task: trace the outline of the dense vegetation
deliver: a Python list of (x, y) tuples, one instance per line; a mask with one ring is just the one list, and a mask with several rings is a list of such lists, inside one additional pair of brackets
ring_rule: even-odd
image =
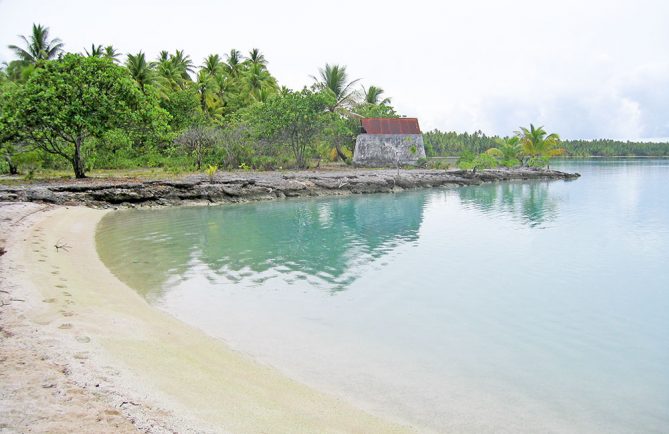
[(48, 27), (33, 25), (32, 34), (21, 38), (23, 45), (9, 45), (18, 57), (0, 70), (0, 146), (5, 171), (30, 173), (39, 168), (71, 168), (77, 178), (94, 168), (164, 167), (176, 170), (200, 169), (204, 166), (270, 169), (284, 167), (306, 167), (322, 159), (349, 162), (359, 128), (358, 118), (370, 116), (397, 117), (380, 86), (362, 87), (357, 80), (350, 80), (345, 66), (327, 64), (319, 70), (308, 87), (298, 90), (281, 87), (268, 68), (268, 62), (257, 48), (244, 55), (234, 48), (223, 56), (211, 53), (198, 68), (185, 51), (161, 52), (157, 59), (150, 59), (142, 52), (128, 54), (121, 64), (121, 54), (112, 46), (93, 45), (82, 53), (65, 53), (60, 39), (50, 39)]
[[(298, 167), (320, 164), (320, 160), (350, 162), (361, 117), (398, 117), (382, 88), (375, 86), (365, 87), (349, 77), (345, 66), (326, 64), (303, 89), (294, 90), (281, 86), (268, 68), (268, 61), (257, 48), (245, 54), (233, 48), (224, 55), (212, 54), (206, 57), (199, 66), (182, 50), (160, 52), (157, 58), (149, 59), (143, 51), (122, 56), (115, 47), (92, 44), (81, 53), (65, 53), (61, 40), (50, 37), (48, 27), (33, 25), (31, 35), (20, 37), (20, 45), (9, 45), (17, 58), (0, 68), (0, 171), (31, 176), (38, 169), (71, 169), (78, 178), (92, 169), (126, 169), (138, 167), (161, 167), (175, 171), (225, 168), (266, 169)], [(427, 156), (459, 156), (462, 167), (477, 168), (523, 164), (545, 165), (549, 157), (559, 154), (574, 156), (599, 155), (669, 155), (669, 144), (619, 142), (610, 140), (590, 141), (564, 141), (540, 128), (529, 127), (512, 137), (490, 137), (479, 131), (472, 134), (435, 131), (424, 133)]]

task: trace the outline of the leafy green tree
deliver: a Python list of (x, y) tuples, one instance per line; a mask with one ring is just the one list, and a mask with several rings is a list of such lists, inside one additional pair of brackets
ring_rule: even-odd
[(187, 153), (193, 157), (195, 161), (196, 169), (201, 170), (202, 164), (204, 159), (208, 154), (212, 153), (215, 147), (220, 140), (217, 128), (202, 126), (197, 126), (186, 131), (174, 140), (176, 143), (185, 149)]
[(370, 118), (398, 118), (399, 116), (395, 110), (391, 105), (387, 104), (375, 104), (363, 103), (354, 107), (353, 111), (357, 117)]
[(205, 122), (205, 118), (201, 108), (199, 94), (195, 86), (190, 85), (183, 88), (178, 88), (169, 92), (164, 98), (160, 98), (160, 106), (170, 114), (170, 125), (172, 130), (176, 133), (180, 133), (187, 129)]
[(26, 81), (35, 69), (35, 65), (27, 63), (23, 61), (19, 60), (14, 60), (9, 62), (6, 66), (4, 70), (4, 75), (7, 79), (17, 83), (22, 83)]
[(307, 158), (314, 150), (318, 139), (327, 120), (325, 110), (333, 102), (330, 94), (323, 92), (315, 92), (305, 89), (299, 92), (290, 92), (270, 98), (266, 103), (257, 105), (250, 111), (250, 118), (255, 127), (257, 136), (287, 145), (291, 151), (296, 161), (298, 167), (303, 168), (307, 167)]
[(3, 123), (13, 124), (19, 133), (19, 139), (34, 145), (46, 152), (57, 155), (69, 161), (77, 178), (85, 178), (84, 145), (88, 139), (101, 137), (105, 132), (114, 129), (140, 129), (145, 136), (149, 132), (165, 131), (168, 114), (158, 107), (157, 101), (146, 96), (135, 86), (128, 72), (107, 59), (68, 54), (60, 60), (47, 62), (32, 75), (26, 84), (10, 94), (2, 114)]
[(219, 130), (219, 140), (218, 145), (222, 153), (221, 162), (224, 167), (232, 168), (236, 168), (240, 167), (241, 163), (251, 163), (255, 151), (253, 147), (254, 140), (248, 130), (248, 126), (236, 119), (234, 121), (227, 124)]
[(16, 91), (19, 86), (10, 80), (0, 81), (0, 153), (8, 166), (9, 173), (13, 175), (18, 174), (18, 167), (14, 157), (26, 149), (25, 143), (19, 140), (18, 132), (19, 130), (13, 119), (9, 117), (7, 112), (9, 99), (11, 94)]
[(360, 120), (354, 117), (343, 116), (337, 113), (328, 112), (325, 114), (326, 122), (323, 129), (323, 135), (325, 140), (328, 159), (334, 161), (340, 159), (348, 164), (351, 162), (355, 145), (355, 141), (360, 129)]
[(16, 45), (9, 45), (8, 48), (12, 49), (20, 60), (30, 64), (34, 64), (40, 61), (55, 59), (63, 50), (63, 43), (59, 38), (49, 39), (49, 28), (38, 24), (33, 24), (31, 36), (27, 37), (22, 35), (18, 36), (23, 40), (24, 44), (23, 48)]

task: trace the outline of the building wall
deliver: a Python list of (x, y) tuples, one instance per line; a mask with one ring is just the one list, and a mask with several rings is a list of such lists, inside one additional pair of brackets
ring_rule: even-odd
[[(357, 136), (353, 160), (354, 165), (373, 167), (394, 167), (398, 157), (400, 165), (411, 165), (416, 164), (417, 160), (426, 157), (425, 153), (422, 134), (361, 134)], [(415, 147), (415, 152), (412, 152), (412, 147)]]

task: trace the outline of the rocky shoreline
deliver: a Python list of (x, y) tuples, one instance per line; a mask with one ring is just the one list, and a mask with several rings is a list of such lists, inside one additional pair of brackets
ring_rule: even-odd
[(133, 179), (102, 179), (90, 178), (82, 180), (55, 181), (11, 186), (0, 186), (0, 202), (32, 202), (65, 205), (81, 205), (99, 208), (123, 206), (163, 206), (193, 203), (228, 203), (300, 197), (397, 192), (410, 189), (452, 186), (476, 185), (489, 182), (524, 180), (568, 180), (578, 178), (579, 173), (568, 173), (552, 170), (528, 168), (511, 169), (489, 169), (475, 172), (459, 170), (401, 170), (374, 170), (362, 169), (334, 171), (264, 172), (229, 172), (219, 173), (212, 177), (201, 175), (192, 175), (179, 179), (141, 180)]

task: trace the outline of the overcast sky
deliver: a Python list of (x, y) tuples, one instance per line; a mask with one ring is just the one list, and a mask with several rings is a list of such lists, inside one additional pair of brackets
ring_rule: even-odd
[(123, 53), (144, 51), (153, 59), (160, 50), (184, 49), (198, 65), (210, 53), (226, 54), (233, 47), (245, 52), (258, 46), (270, 62), (269, 68), (282, 84), (296, 89), (311, 83), (310, 75), (327, 62), (347, 65), (350, 77), (384, 88), (401, 114), (418, 117), (423, 130), (476, 131), (504, 135), (532, 122), (568, 138), (592, 138), (603, 137), (627, 139), (669, 137), (669, 0), (564, 0), (358, 1), (323, 2), (304, 0), (260, 1), (168, 1), (58, 1), (0, 0), (0, 62), (14, 58), (6, 45), (19, 43), (17, 34), (29, 34), (33, 22), (49, 26), (53, 36), (61, 37), (68, 51), (79, 52), (92, 44), (112, 44)]

